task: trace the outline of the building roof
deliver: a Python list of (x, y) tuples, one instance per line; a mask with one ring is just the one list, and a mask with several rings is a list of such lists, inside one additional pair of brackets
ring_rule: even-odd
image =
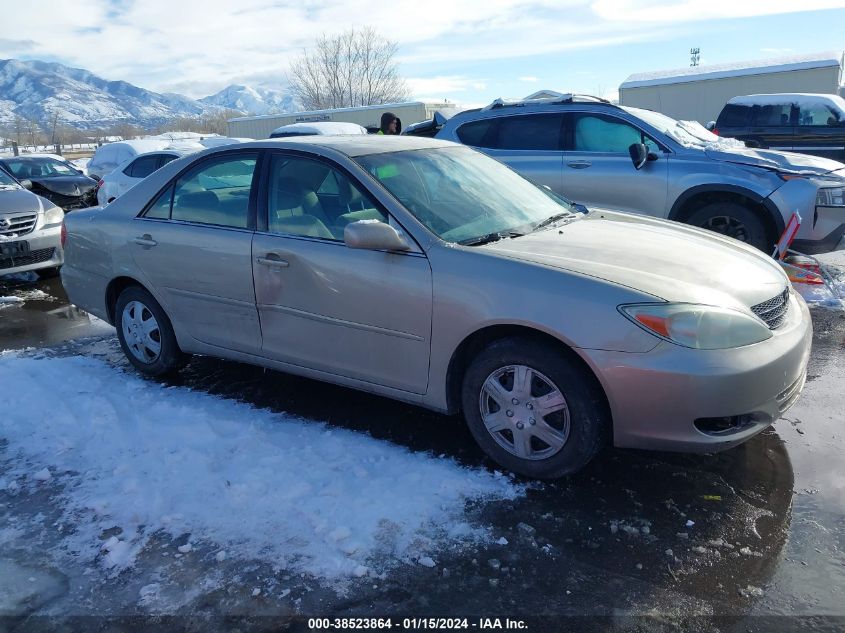
[(294, 116), (303, 116), (341, 113), (396, 108), (411, 106), (444, 105), (455, 105), (442, 102), (416, 101), (409, 102), (389, 103), (364, 106), (360, 106), (328, 109), (290, 112), (263, 115), (236, 117), (228, 120), (229, 122), (238, 121), (249, 121)]
[(691, 67), (677, 69), (631, 74), (620, 86), (620, 90), (631, 88), (682, 83), (734, 77), (830, 67), (842, 67), (843, 56), (841, 52), (826, 52), (816, 54), (785, 57), (770, 59)]

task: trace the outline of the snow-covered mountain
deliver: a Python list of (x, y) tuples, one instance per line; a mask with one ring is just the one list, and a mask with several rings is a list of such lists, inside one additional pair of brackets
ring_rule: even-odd
[(297, 105), (293, 96), (280, 90), (261, 86), (230, 85), (216, 94), (200, 99), (200, 103), (253, 114), (272, 114), (297, 111)]
[(12, 60), (0, 60), (0, 125), (10, 125), (14, 120), (16, 115), (45, 124), (58, 113), (60, 123), (83, 129), (107, 127), (119, 123), (128, 123), (142, 127), (153, 127), (175, 117), (192, 117), (212, 113), (224, 108), (237, 110), (245, 114), (290, 111), (294, 109), (293, 99), (281, 91), (243, 86), (231, 86), (212, 96), (197, 100), (173, 93), (159, 94), (122, 81), (108, 81), (86, 70), (68, 67), (61, 64), (39, 61)]

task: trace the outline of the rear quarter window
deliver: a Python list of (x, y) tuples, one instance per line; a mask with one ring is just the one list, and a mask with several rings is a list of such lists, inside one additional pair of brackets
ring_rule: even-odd
[(456, 134), (462, 143), (470, 146), (490, 148), (495, 147), (496, 143), (496, 129), (493, 119), (484, 119), (463, 124), (457, 129)]
[(729, 104), (724, 107), (717, 120), (716, 127), (749, 127), (751, 107), (746, 105)]

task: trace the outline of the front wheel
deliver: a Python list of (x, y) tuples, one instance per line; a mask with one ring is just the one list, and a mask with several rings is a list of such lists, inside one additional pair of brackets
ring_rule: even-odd
[(694, 212), (687, 218), (686, 222), (691, 225), (707, 229), (747, 243), (756, 248), (764, 251), (769, 248), (773, 240), (768, 236), (766, 226), (757, 213), (745, 206), (732, 202), (717, 202), (706, 205)]
[(115, 305), (115, 323), (120, 344), (125, 354), (134, 367), (146, 376), (158, 377), (171, 373), (183, 366), (186, 358), (179, 348), (169, 319), (161, 307), (148, 291), (136, 286), (131, 286), (120, 293)]
[(470, 430), (480, 447), (496, 462), (509, 470), (533, 478), (550, 479), (572, 474), (584, 467), (600, 450), (610, 423), (606, 405), (599, 388), (581, 365), (569, 356), (531, 339), (511, 338), (494, 342), (472, 361), (464, 377), (462, 399), (464, 415)]

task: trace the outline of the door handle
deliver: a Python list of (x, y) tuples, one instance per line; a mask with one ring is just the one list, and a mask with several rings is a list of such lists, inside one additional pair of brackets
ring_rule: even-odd
[(284, 268), (289, 267), (289, 262), (285, 260), (275, 257), (259, 257), (255, 259), (259, 264), (267, 266), (271, 268)]
[(576, 169), (583, 169), (588, 168), (593, 164), (589, 161), (571, 161), (566, 164), (571, 168)]
[(152, 238), (150, 234), (144, 234), (143, 236), (134, 238), (133, 241), (136, 244), (146, 247), (152, 247), (157, 245), (157, 241)]

